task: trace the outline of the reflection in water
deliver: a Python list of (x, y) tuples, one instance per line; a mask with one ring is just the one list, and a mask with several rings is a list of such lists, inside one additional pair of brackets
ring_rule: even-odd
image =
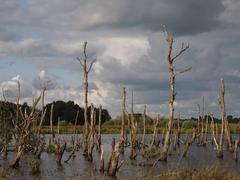
[[(198, 147), (194, 143), (190, 148), (186, 158), (182, 158), (176, 154), (178, 152), (171, 152), (167, 162), (158, 162), (157, 166), (150, 172), (150, 166), (141, 166), (138, 164), (142, 163), (153, 164), (157, 159), (148, 160), (144, 159), (139, 155), (136, 160), (129, 160), (129, 149), (124, 150), (126, 155), (119, 157), (124, 160), (124, 164), (121, 168), (117, 175), (119, 177), (123, 177), (126, 179), (134, 179), (134, 177), (149, 176), (156, 175), (171, 169), (182, 168), (195, 169), (220, 167), (225, 170), (227, 170), (236, 175), (240, 175), (240, 163), (233, 160), (233, 154), (229, 152), (225, 151), (223, 160), (216, 158), (215, 153), (212, 148), (212, 144), (208, 144), (207, 147)], [(39, 176), (35, 176), (31, 175), (30, 169), (28, 164), (23, 164), (25, 163), (21, 161), (20, 169), (14, 170), (11, 174), (11, 179), (50, 179), (54, 180), (65, 179), (89, 179), (96, 176), (100, 179), (107, 179), (101, 175), (98, 170), (99, 164), (99, 157), (98, 153), (94, 151), (93, 158), (93, 163), (86, 161), (82, 155), (81, 151), (76, 152), (76, 156), (74, 160), (71, 160), (67, 163), (63, 163), (60, 167), (55, 161), (55, 155), (52, 154), (42, 153), (41, 160), (41, 172)], [(103, 134), (102, 137), (102, 142), (104, 146), (105, 166), (108, 160), (111, 150), (111, 146), (112, 138), (118, 139), (120, 135), (115, 135)], [(66, 140), (70, 145), (71, 141), (71, 135), (59, 135), (58, 137)], [(7, 160), (0, 159), (0, 165), (6, 164), (13, 155), (13, 153), (9, 153)], [(63, 156), (63, 161), (68, 158), (69, 152), (65, 152)], [(46, 135), (46, 142), (48, 142), (48, 135)], [(146, 137), (151, 139), (151, 135)]]

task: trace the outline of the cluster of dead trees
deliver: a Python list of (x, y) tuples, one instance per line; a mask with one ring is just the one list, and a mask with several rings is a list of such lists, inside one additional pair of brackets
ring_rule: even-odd
[[(174, 152), (185, 157), (191, 145), (197, 140), (197, 146), (201, 146), (205, 147), (208, 143), (213, 142), (217, 157), (222, 158), (224, 149), (224, 140), (226, 140), (227, 148), (230, 152), (234, 152), (234, 159), (237, 160), (237, 151), (239, 140), (233, 142), (226, 114), (225, 99), (225, 88), (223, 79), (221, 79), (221, 87), (219, 95), (219, 108), (221, 112), (221, 129), (219, 134), (218, 125), (214, 123), (212, 112), (208, 112), (207, 118), (205, 118), (204, 105), (204, 98), (202, 108), (198, 105), (199, 112), (197, 130), (193, 126), (192, 136), (185, 139), (181, 138), (180, 114), (176, 122), (173, 114), (175, 113), (174, 104), (176, 96), (175, 87), (176, 76), (191, 70), (191, 66), (180, 71), (176, 72), (174, 64), (175, 60), (183, 54), (190, 46), (183, 43), (177, 54), (173, 55), (173, 47), (174, 41), (171, 33), (167, 33), (168, 53), (167, 61), (169, 66), (169, 112), (167, 125), (164, 130), (161, 138), (159, 133), (160, 115), (157, 115), (152, 127), (153, 131), (151, 140), (147, 142), (146, 134), (147, 105), (144, 106), (142, 124), (143, 132), (140, 136), (138, 133), (138, 123), (134, 116), (134, 95), (132, 90), (131, 95), (131, 108), (129, 112), (126, 107), (126, 103), (127, 95), (126, 88), (122, 89), (121, 135), (119, 140), (113, 139), (112, 144), (112, 151), (106, 164), (104, 158), (104, 147), (102, 144), (101, 134), (102, 112), (102, 106), (99, 106), (99, 113), (97, 118), (97, 109), (92, 103), (90, 117), (88, 113), (88, 98), (89, 74), (96, 60), (96, 58), (89, 63), (87, 49), (87, 42), (84, 43), (83, 50), (83, 58), (77, 58), (82, 68), (84, 80), (84, 131), (81, 138), (76, 134), (76, 127), (79, 111), (76, 113), (74, 128), (75, 133), (72, 137), (70, 147), (64, 139), (55, 138), (55, 131), (53, 128), (53, 118), (54, 104), (51, 105), (51, 109), (50, 122), (52, 135), (49, 139), (48, 146), (45, 146), (45, 139), (40, 133), (41, 127), (45, 119), (46, 113), (44, 102), (46, 87), (43, 87), (41, 92), (37, 98), (33, 98), (32, 107), (30, 111), (26, 109), (21, 108), (20, 103), (20, 84), (18, 81), (18, 96), (16, 100), (16, 115), (11, 117), (13, 128), (13, 136), (15, 140), (15, 155), (9, 167), (17, 167), (24, 153), (29, 153), (33, 154), (35, 158), (41, 158), (41, 153), (45, 150), (47, 151), (53, 148), (56, 155), (56, 161), (60, 166), (65, 151), (70, 151), (69, 155), (64, 162), (68, 163), (70, 159), (74, 159), (77, 151), (81, 150), (85, 158), (92, 163), (94, 148), (99, 155), (99, 171), (105, 173), (105, 172), (110, 176), (116, 176), (117, 172), (125, 162), (119, 158), (126, 152), (125, 149), (130, 147), (130, 153), (129, 158), (132, 160), (136, 159), (139, 154), (145, 157), (148, 152), (153, 153), (148, 156), (157, 156), (157, 161), (167, 161), (168, 155)], [(8, 141), (0, 140), (3, 145), (3, 151), (7, 153)], [(177, 123), (177, 130), (173, 132), (173, 123)], [(38, 105), (41, 107), (41, 111), (36, 111)], [(39, 116), (41, 117), (39, 123), (36, 122)], [(211, 138), (207, 135), (211, 132)]]

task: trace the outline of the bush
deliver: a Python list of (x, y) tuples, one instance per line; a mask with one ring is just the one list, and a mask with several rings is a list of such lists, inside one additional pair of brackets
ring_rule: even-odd
[(54, 144), (49, 144), (48, 148), (47, 149), (47, 153), (51, 154), (55, 154), (56, 153), (56, 149)]
[(40, 172), (40, 160), (38, 159), (32, 159), (31, 162), (31, 170), (32, 174), (39, 174)]
[(143, 158), (144, 157), (148, 159), (151, 158), (156, 158), (154, 157), (160, 156), (160, 152), (161, 154), (160, 149), (158, 149), (151, 147), (152, 148), (148, 148), (143, 154)]

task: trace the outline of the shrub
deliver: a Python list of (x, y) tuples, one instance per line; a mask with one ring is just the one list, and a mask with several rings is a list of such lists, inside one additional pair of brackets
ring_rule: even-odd
[(39, 174), (40, 172), (40, 160), (38, 159), (32, 159), (31, 162), (31, 170), (32, 174)]
[(56, 153), (56, 148), (54, 144), (49, 144), (47, 149), (47, 153), (52, 154)]

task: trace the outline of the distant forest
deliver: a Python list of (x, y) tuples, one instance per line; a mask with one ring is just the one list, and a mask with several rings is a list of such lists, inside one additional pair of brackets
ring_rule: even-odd
[[(47, 108), (45, 119), (43, 123), (43, 125), (50, 125), (50, 121), (51, 107), (52, 103), (54, 104), (53, 111), (53, 125), (57, 125), (58, 123), (58, 118), (60, 118), (60, 122), (64, 124), (74, 124), (77, 113), (79, 110), (79, 114), (77, 120), (77, 125), (83, 125), (84, 123), (84, 109), (82, 108), (77, 104), (76, 104), (72, 101), (65, 102), (60, 100), (59, 101), (55, 101), (46, 105), (45, 107)], [(8, 111), (10, 116), (15, 117), (16, 108), (16, 104), (10, 102), (6, 102), (0, 101), (1, 110), (3, 108), (7, 111)], [(111, 117), (108, 112), (107, 109), (102, 109), (102, 123), (111, 119)], [(19, 106), (24, 110), (26, 109), (29, 113), (31, 109), (31, 108), (26, 102)], [(99, 110), (97, 107), (96, 116), (96, 121), (98, 124), (99, 114)], [(90, 117), (90, 113), (91, 107), (88, 108), (89, 117)], [(39, 122), (40, 120), (40, 116), (38, 120)]]
[[(84, 123), (84, 108), (81, 107), (77, 104), (76, 104), (72, 101), (65, 102), (60, 100), (52, 102), (46, 105), (47, 110), (45, 118), (43, 125), (50, 125), (50, 121), (51, 107), (52, 103), (54, 103), (53, 114), (53, 125), (57, 125), (58, 121), (59, 117), (62, 124), (74, 124), (78, 109), (79, 113), (77, 121), (77, 125), (83, 125)], [(13, 115), (12, 117), (16, 117), (15, 114), (16, 108), (16, 104), (9, 102), (0, 101), (0, 103), (1, 109), (5, 109), (5, 110)], [(107, 109), (102, 109), (102, 123), (103, 123), (112, 119)], [(240, 116), (239, 118), (228, 115), (227, 118), (230, 124), (231, 123), (240, 123)], [(25, 108), (28, 112), (32, 109), (31, 108), (26, 102), (19, 106), (21, 106), (24, 111)], [(137, 122), (141, 121), (143, 115), (139, 113), (135, 113), (134, 115)], [(121, 116), (117, 116), (112, 120), (117, 123), (121, 124)], [(188, 119), (179, 119), (182, 121), (197, 121), (197, 117), (192, 117)], [(99, 110), (97, 107), (96, 116), (96, 121), (98, 124), (99, 114)], [(221, 120), (215, 117), (214, 118), (215, 123), (221, 123)], [(149, 117), (148, 117), (147, 121), (153, 122), (153, 118)], [(90, 118), (90, 113), (91, 107), (89, 107), (88, 110), (88, 115)], [(167, 121), (167, 119), (163, 117), (162, 118), (163, 123)], [(205, 116), (206, 120), (207, 116)]]

